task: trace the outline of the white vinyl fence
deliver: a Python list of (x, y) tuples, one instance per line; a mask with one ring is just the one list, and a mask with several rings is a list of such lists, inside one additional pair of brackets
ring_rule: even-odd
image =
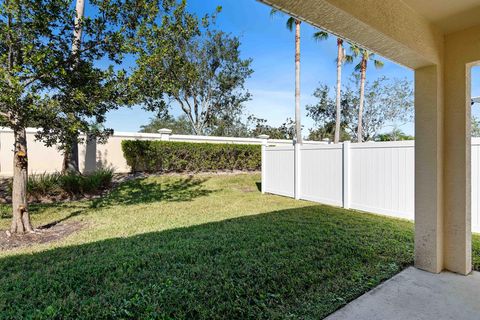
[[(262, 150), (262, 192), (270, 193), (332, 205), (413, 220), (414, 216), (414, 141), (403, 141), (399, 142), (373, 142), (360, 144), (347, 142), (342, 144), (312, 144), (292, 146), (275, 146), (264, 143)], [(474, 138), (472, 142), (472, 230), (480, 233), (480, 139)]]

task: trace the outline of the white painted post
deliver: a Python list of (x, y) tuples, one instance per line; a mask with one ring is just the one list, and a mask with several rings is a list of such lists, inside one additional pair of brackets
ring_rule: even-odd
[(262, 194), (264, 194), (266, 189), (266, 185), (267, 181), (266, 176), (266, 150), (268, 143), (269, 136), (267, 135), (259, 135), (258, 138), (262, 140), (261, 143), (262, 143), (261, 150), (261, 190)]
[(343, 207), (347, 209), (351, 208), (350, 207), (350, 143), (349, 141), (345, 141), (344, 143), (343, 141), (343, 150), (342, 154), (343, 166), (342, 164), (343, 170)]
[(294, 196), (296, 200), (300, 200), (301, 196), (301, 145), (303, 144), (297, 143), (294, 139)]
[(163, 141), (169, 141), (170, 139), (170, 135), (172, 134), (172, 130), (164, 128), (161, 129), (157, 131), (160, 133), (160, 140)]

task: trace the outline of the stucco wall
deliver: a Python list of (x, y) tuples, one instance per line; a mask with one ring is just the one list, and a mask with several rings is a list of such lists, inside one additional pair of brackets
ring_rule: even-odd
[[(162, 138), (162, 134), (152, 134), (125, 132), (118, 132), (111, 136), (105, 144), (94, 143), (82, 144), (79, 145), (80, 162), (80, 170), (83, 172), (88, 172), (93, 170), (98, 167), (109, 167), (114, 168), (116, 172), (129, 172), (130, 170), (123, 155), (121, 144), (122, 140), (165, 140), (183, 142), (210, 143), (262, 144), (263, 140), (255, 138), (240, 138), (201, 136), (178, 135), (167, 135)], [(40, 173), (61, 171), (63, 158), (61, 152), (55, 147), (47, 147), (41, 142), (35, 140), (35, 129), (28, 129), (27, 133), (29, 160), (29, 171), (31, 174)], [(14, 139), (12, 130), (0, 128), (0, 176), (11, 176), (13, 172), (13, 147)], [(269, 143), (275, 145), (292, 145), (292, 140), (278, 140), (270, 139)], [(320, 142), (313, 142), (305, 141), (306, 144), (314, 143), (317, 144)]]

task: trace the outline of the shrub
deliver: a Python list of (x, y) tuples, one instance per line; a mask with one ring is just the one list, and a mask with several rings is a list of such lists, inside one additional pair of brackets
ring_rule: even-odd
[(106, 189), (110, 188), (112, 183), (113, 177), (113, 169), (99, 169), (83, 177), (81, 185), (81, 192), (85, 194), (93, 194)]
[(122, 149), (128, 165), (130, 166), (133, 172), (195, 172), (208, 171), (231, 170), (253, 171), (261, 169), (261, 146), (257, 145), (225, 144), (199, 143), (155, 141), (135, 140), (126, 140), (122, 142)]
[(31, 175), (28, 180), (27, 189), (28, 194), (33, 197), (37, 199), (46, 196), (53, 196), (57, 195), (61, 193), (61, 188), (59, 183), (61, 175), (58, 173), (47, 174), (49, 173), (44, 173), (42, 174)]
[(29, 176), (27, 187), (27, 191), (29, 196), (37, 200), (42, 198), (55, 197), (65, 195), (72, 197), (84, 195), (93, 195), (107, 189), (111, 186), (113, 178), (113, 170), (109, 169), (100, 169), (85, 175), (70, 173), (63, 175), (59, 173), (49, 173), (37, 174)]
[(59, 184), (62, 190), (70, 196), (73, 197), (73, 196), (82, 194), (82, 184), (83, 176), (75, 173), (66, 173), (68, 174), (61, 175), (59, 180)]

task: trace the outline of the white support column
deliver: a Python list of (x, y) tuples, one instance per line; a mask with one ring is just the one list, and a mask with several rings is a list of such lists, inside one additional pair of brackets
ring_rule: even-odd
[(161, 134), (160, 139), (162, 141), (170, 141), (170, 137), (172, 133), (172, 130), (164, 128), (161, 129), (157, 131)]
[(266, 179), (266, 150), (268, 143), (269, 136), (267, 135), (259, 135), (258, 138), (262, 140), (261, 143), (262, 143), (261, 148), (261, 190), (262, 194), (264, 194), (266, 189), (267, 180)]
[(343, 207), (347, 209), (351, 208), (350, 207), (350, 142), (346, 140), (343, 144), (342, 157), (343, 163), (342, 167), (343, 167)]
[(294, 141), (294, 196), (296, 200), (300, 200), (301, 196), (301, 146), (303, 145)]

